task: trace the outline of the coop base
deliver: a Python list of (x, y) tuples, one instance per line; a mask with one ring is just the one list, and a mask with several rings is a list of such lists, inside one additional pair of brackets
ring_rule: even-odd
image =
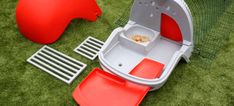
[[(73, 97), (78, 104), (82, 106), (138, 106), (141, 102), (144, 97), (150, 89), (150, 87), (148, 86), (139, 85), (125, 80), (118, 77), (114, 75), (96, 68), (87, 76), (75, 90), (73, 94)], [(145, 59), (135, 67), (130, 73), (132, 75), (143, 78), (149, 79), (158, 78), (162, 73), (162, 72), (164, 65), (158, 62), (149, 59)]]

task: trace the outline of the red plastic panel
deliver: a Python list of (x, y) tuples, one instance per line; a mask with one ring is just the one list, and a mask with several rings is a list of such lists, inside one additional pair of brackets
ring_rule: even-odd
[[(96, 68), (85, 78), (75, 90), (73, 94), (73, 97), (78, 104), (82, 106), (137, 106), (140, 104), (144, 97), (150, 89), (150, 87), (148, 86), (139, 85), (128, 81), (126, 81), (114, 75), (101, 70), (97, 68)], [(160, 63), (148, 59), (144, 59), (139, 65), (137, 65), (135, 69), (131, 71), (131, 74), (140, 77), (150, 79), (158, 77), (161, 75), (164, 65)]]
[(130, 73), (132, 75), (143, 78), (149, 79), (153, 79), (159, 77), (160, 77), (160, 76), (162, 73), (162, 68), (163, 70), (164, 65), (158, 62), (148, 59), (145, 59), (135, 67)]
[(43, 44), (47, 44), (55, 42), (60, 36), (64, 31), (72, 19), (76, 18), (80, 18), (92, 21), (96, 21), (98, 15), (99, 17), (102, 13), (96, 2), (96, 0), (19, 0), (19, 2), (16, 9), (16, 19), (19, 30), (25, 37), (34, 42)]
[(174, 41), (181, 42), (183, 41), (183, 39), (181, 31), (179, 26), (175, 20), (169, 16), (165, 14), (162, 14), (161, 23), (161, 35), (165, 37)]

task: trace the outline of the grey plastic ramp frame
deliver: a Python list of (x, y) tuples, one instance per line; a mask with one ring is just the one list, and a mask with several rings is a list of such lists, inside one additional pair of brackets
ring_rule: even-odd
[(105, 43), (93, 37), (89, 36), (86, 40), (81, 43), (78, 47), (74, 49), (75, 52), (82, 55), (83, 56), (91, 60), (93, 60), (97, 57), (100, 50), (104, 44)]
[(27, 61), (28, 62), (31, 64), (57, 78), (63, 81), (68, 84), (71, 84), (72, 81), (85, 69), (87, 65), (68, 56), (54, 49), (47, 46), (44, 46), (38, 51), (30, 57)]

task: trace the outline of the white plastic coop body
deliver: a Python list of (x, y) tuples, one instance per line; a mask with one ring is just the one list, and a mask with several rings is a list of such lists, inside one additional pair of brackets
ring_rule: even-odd
[[(166, 81), (179, 61), (183, 58), (188, 62), (193, 50), (193, 28), (192, 17), (189, 9), (186, 4), (183, 0), (135, 0), (132, 8), (130, 17), (129, 21), (124, 28), (120, 27), (115, 29), (109, 37), (99, 53), (99, 58), (101, 65), (103, 69), (119, 76), (129, 81), (140, 84), (145, 85), (152, 86), (153, 90), (158, 89), (163, 86)], [(160, 78), (156, 79), (145, 79), (133, 76), (128, 73), (138, 64), (145, 58), (148, 58), (156, 61), (161, 63), (165, 65), (163, 72)], [(147, 38), (147, 41), (143, 42), (138, 42), (133, 39), (134, 36), (139, 36)]]

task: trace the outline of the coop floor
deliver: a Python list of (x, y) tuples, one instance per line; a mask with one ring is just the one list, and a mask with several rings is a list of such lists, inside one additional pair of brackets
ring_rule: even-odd
[(108, 63), (114, 67), (115, 67), (123, 72), (128, 73), (138, 64), (145, 58), (148, 58), (164, 64), (166, 68), (167, 63), (168, 64), (172, 57), (175, 52), (179, 50), (181, 46), (168, 40), (162, 39), (161, 38), (147, 54), (142, 54), (126, 47), (126, 45), (118, 44), (114, 45), (114, 47), (109, 47), (112, 49), (110, 50), (105, 50), (108, 51), (104, 56)]
[[(65, 83), (34, 67), (26, 62), (26, 59), (43, 46), (38, 44), (33, 43), (22, 37), (20, 33), (18, 32), (15, 20), (15, 7), (18, 1), (19, 0), (0, 0), (0, 92), (0, 106), (77, 106), (72, 97), (72, 93), (74, 89), (90, 72), (95, 67), (100, 67), (97, 58), (95, 61), (91, 61), (73, 52), (73, 49), (89, 36), (91, 35), (99, 39), (103, 40), (107, 39), (112, 30), (114, 23), (125, 10), (125, 9), (131, 1), (129, 0), (97, 0), (103, 10), (103, 15), (99, 18), (97, 22), (92, 22), (77, 20), (71, 23), (59, 41), (49, 46), (50, 46), (76, 59), (88, 64), (87, 69), (70, 85), (65, 84)], [(140, 106), (193, 106), (205, 105), (222, 106), (233, 106), (234, 102), (234, 61), (234, 32), (228, 33), (226, 31), (214, 32), (215, 31), (220, 30), (222, 24), (218, 24), (217, 27), (213, 27), (211, 35), (216, 34), (221, 34), (230, 35), (230, 39), (225, 39), (225, 45), (217, 55), (216, 59), (210, 63), (211, 67), (208, 69), (204, 69), (200, 67), (204, 58), (201, 58), (195, 55), (191, 59), (191, 63), (187, 64), (182, 62), (177, 66), (165, 85), (158, 91), (148, 93)], [(218, 12), (209, 12), (211, 9), (204, 5), (208, 4), (211, 5), (223, 0), (184, 0), (192, 2), (189, 5), (191, 8), (196, 24), (202, 23), (200, 14), (205, 14), (206, 17), (212, 16)], [(231, 26), (222, 27), (226, 29), (229, 27), (233, 29), (234, 24), (233, 20), (234, 14), (231, 14), (234, 10), (234, 5), (232, 2), (231, 7), (227, 7), (232, 10), (230, 14), (231, 18), (227, 18), (223, 17), (223, 21), (233, 21), (226, 24)], [(221, 2), (218, 5), (211, 8), (221, 8)], [(209, 22), (208, 20), (204, 20), (204, 22)]]

